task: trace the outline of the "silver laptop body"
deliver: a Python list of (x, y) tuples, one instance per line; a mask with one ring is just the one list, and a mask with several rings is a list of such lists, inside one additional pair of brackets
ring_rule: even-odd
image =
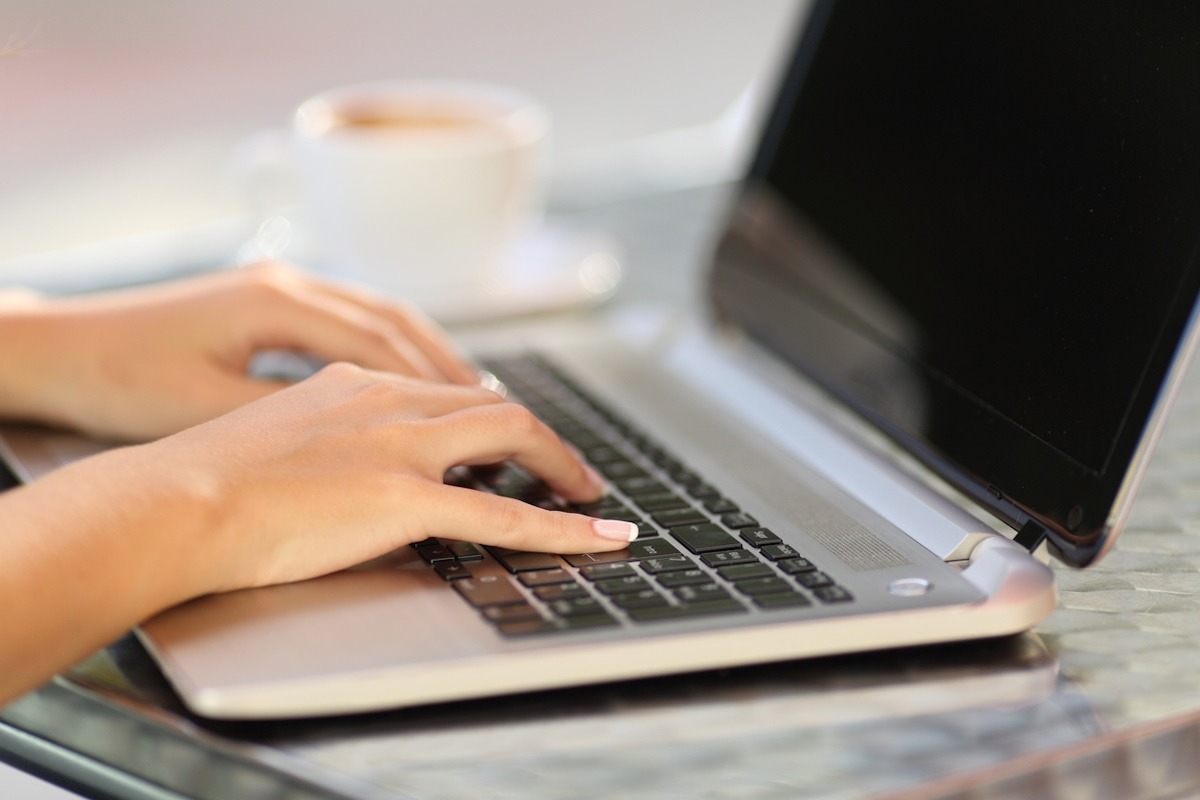
[[(190, 709), (207, 718), (258, 718), (339, 714), (798, 658), (1008, 635), (1030, 629), (1055, 609), (1055, 591), (1047, 553), (1080, 567), (1101, 556), (1118, 534), (1196, 342), (1194, 263), (1178, 268), (1178, 289), (1151, 318), (1162, 321), (1121, 419), (1120, 432), (1097, 468), (1092, 465), (1090, 429), (1077, 439), (1026, 425), (953, 380), (957, 362), (928, 334), (937, 328), (899, 303), (885, 280), (865, 271), (866, 256), (820, 220), (837, 218), (818, 197), (810, 207), (797, 200), (830, 164), (845, 171), (841, 185), (854, 185), (859, 158), (844, 158), (835, 147), (842, 102), (821, 106), (823, 91), (858, 86), (844, 68), (909, 32), (930, 39), (906, 62), (906, 46), (869, 68), (896, 79), (884, 98), (897, 99), (926, 60), (965, 58), (950, 42), (996, 30), (960, 9), (905, 22), (902, 14), (844, 0), (816, 4), (785, 76), (757, 158), (712, 263), (710, 312), (689, 319), (618, 312), (584, 321), (537, 320), (479, 332), (464, 342), (488, 363), (511, 364), (519, 377), (526, 352), (569, 390), (547, 389), (638, 472), (685, 495), (694, 482), (676, 479), (680, 463), (754, 523), (729, 523), (727, 535), (799, 600), (775, 606), (730, 578), (714, 550), (692, 550), (665, 524), (636, 544), (647, 545), (623, 564), (670, 609), (688, 609), (691, 595), (661, 581), (657, 558), (681, 554), (738, 605), (737, 613), (666, 613), (633, 619), (583, 558), (553, 563), (617, 624), (574, 626), (537, 592), (540, 585), (507, 554), (481, 550), (464, 565), (471, 577), (444, 576), (427, 550), (409, 546), (356, 569), (296, 584), (204, 597), (165, 612), (139, 627), (138, 634)], [(3, 453), (22, 479), (30, 480), (97, 447), (68, 434), (12, 425), (3, 429)], [(957, 406), (960, 421), (982, 413), (1032, 435), (1011, 453), (1046, 453), (1027, 462), (976, 451), (973, 427), (944, 421)], [(506, 604), (475, 603), (463, 580), (476, 590), (501, 583), (539, 618), (504, 622)], [(791, 195), (783, 162), (822, 136), (829, 142), (801, 172), (812, 181)], [(901, 134), (872, 131), (892, 162), (914, 148)], [(987, 317), (986, 301), (966, 282), (954, 288), (959, 306)], [(616, 480), (611, 495), (649, 522), (656, 517)], [(1039, 324), (1036, 313), (1007, 308), (1014, 329)], [(692, 504), (714, 526), (726, 524), (725, 511)], [(910, 218), (895, 252), (920, 238)], [(1093, 385), (1066, 399), (1066, 407), (1089, 403)], [(943, 151), (929, 163), (936, 166), (972, 156)], [(760, 529), (778, 538), (771, 546), (747, 537)], [(867, 181), (862, 208), (881, 200)], [(1197, 209), (1197, 181), (1182, 211)], [(864, 216), (863, 232), (874, 236), (879, 225)], [(1004, 437), (995, 437), (1000, 455), (1010, 455)], [(1034, 32), (1053, 36), (1053, 21)], [(1113, 268), (1136, 273), (1137, 263)]]

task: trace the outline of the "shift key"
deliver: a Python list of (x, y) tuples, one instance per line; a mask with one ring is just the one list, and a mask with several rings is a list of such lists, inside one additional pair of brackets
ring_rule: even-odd
[(630, 544), (628, 548), (623, 550), (580, 554), (569, 554), (562, 556), (571, 566), (584, 567), (592, 564), (637, 561), (679, 554), (679, 549), (659, 538), (644, 540), (636, 540)]

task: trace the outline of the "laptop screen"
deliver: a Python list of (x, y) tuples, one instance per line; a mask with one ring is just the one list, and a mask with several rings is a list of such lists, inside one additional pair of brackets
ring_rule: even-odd
[(1053, 549), (1068, 563), (1085, 564), (1101, 551), (1113, 510), (1192, 313), (1200, 278), (1200, 6), (1188, 0), (1150, 4), (1088, 0), (1058, 3), (944, 0), (914, 4), (844, 0), (817, 4), (795, 55), (729, 231), (719, 250), (712, 283), (715, 305), (788, 359), (801, 365), (964, 489), (1018, 527), (1032, 517), (1049, 529)]

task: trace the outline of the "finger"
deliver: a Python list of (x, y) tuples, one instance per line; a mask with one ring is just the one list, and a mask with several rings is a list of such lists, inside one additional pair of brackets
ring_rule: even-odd
[(408, 304), (397, 304), (379, 299), (353, 289), (313, 280), (314, 287), (389, 321), (424, 355), (446, 380), (469, 386), (478, 382), (477, 369), (461, 354), (448, 335), (433, 321), (417, 308)]
[(274, 348), (299, 350), (329, 361), (348, 361), (371, 369), (384, 370), (431, 380), (444, 380), (443, 375), (413, 343), (407, 340), (393, 324), (355, 305), (298, 284), (277, 291), (278, 300), (260, 309), (253, 321), (256, 349)]
[(551, 489), (566, 499), (575, 502), (589, 502), (597, 499), (604, 491), (604, 483), (598, 474), (572, 451), (550, 428), (526, 408), (512, 402), (468, 409), (443, 416), (434, 421), (436, 440), (431, 451), (438, 454), (438, 475), (453, 466), (491, 464), (510, 460), (546, 482)]
[(372, 374), (377, 381), (385, 381), (401, 387), (404, 393), (395, 398), (393, 407), (402, 412), (405, 417), (422, 419), (439, 417), (470, 409), (508, 402), (500, 395), (483, 387), (412, 380), (377, 372)]
[(622, 521), (593, 519), (579, 514), (545, 510), (533, 505), (471, 489), (451, 486), (439, 486), (431, 488), (430, 516), (423, 520), (426, 535), (476, 542), (482, 544), (536, 552), (577, 553), (618, 550), (626, 546), (638, 536), (637, 524)]
[[(481, 406), (507, 402), (495, 392), (478, 387), (470, 387), (418, 380), (386, 372), (362, 370), (352, 366), (358, 382), (386, 384), (402, 390), (398, 393), (390, 393), (384, 401), (389, 409), (398, 410), (408, 419), (427, 419)], [(290, 381), (268, 380), (223, 371), (215, 367), (203, 372), (198, 390), (192, 393), (191, 414), (198, 417), (194, 422), (214, 417), (294, 385)], [(351, 366), (340, 361), (343, 366)]]

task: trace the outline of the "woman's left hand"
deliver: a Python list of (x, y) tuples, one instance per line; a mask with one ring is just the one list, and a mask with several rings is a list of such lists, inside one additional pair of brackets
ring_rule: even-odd
[(478, 382), (476, 372), (457, 352), (443, 331), (416, 310), (308, 276), (281, 263), (268, 263), (155, 286), (58, 300), (23, 301), (0, 306), (0, 416), (70, 427), (97, 437), (121, 440), (146, 440), (166, 435), (217, 416), (283, 387), (283, 382), (257, 379), (246, 373), (253, 355), (264, 350), (293, 350), (327, 361), (349, 361), (367, 368), (436, 381), (469, 385)]

